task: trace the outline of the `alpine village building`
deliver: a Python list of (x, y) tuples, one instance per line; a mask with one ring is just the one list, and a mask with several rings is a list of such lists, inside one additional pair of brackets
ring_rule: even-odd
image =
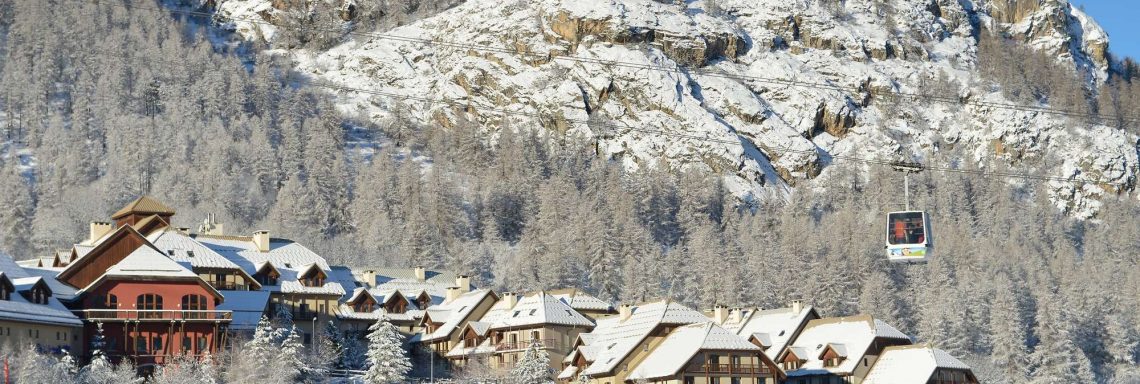
[(866, 316), (823, 318), (815, 309), (799, 302), (777, 309), (715, 307), (704, 312), (667, 300), (618, 305), (575, 288), (523, 293), (500, 293), (473, 285), (471, 276), (423, 268), (353, 268), (335, 266), (301, 244), (259, 230), (246, 237), (229, 234), (209, 215), (195, 231), (170, 225), (176, 211), (145, 195), (124, 206), (105, 221), (91, 222), (87, 237), (64, 252), (17, 262), (0, 254), (0, 341), (14, 346), (32, 344), (42, 351), (88, 357), (94, 335), (103, 333), (103, 351), (114, 359), (129, 359), (145, 371), (178, 356), (216, 354), (253, 330), (262, 316), (290, 318), (303, 336), (303, 343), (315, 348), (314, 335), (332, 323), (344, 336), (363, 338), (369, 326), (383, 317), (398, 327), (413, 358), (430, 357), (460, 369), (476, 361), (503, 373), (515, 367), (529, 348), (536, 347), (551, 361), (552, 378), (564, 383), (622, 384), (638, 382), (680, 384), (889, 384), (898, 383), (977, 384), (969, 367), (945, 352), (929, 346), (913, 345), (910, 338), (885, 322)]

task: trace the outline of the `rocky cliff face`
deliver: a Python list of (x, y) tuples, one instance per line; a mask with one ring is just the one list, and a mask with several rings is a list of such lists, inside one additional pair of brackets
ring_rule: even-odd
[[(445, 126), (463, 112), (482, 123), (491, 141), (502, 126), (540, 127), (554, 134), (596, 140), (601, 150), (633, 168), (701, 169), (722, 174), (736, 193), (762, 196), (809, 179), (824, 177), (835, 156), (924, 159), (952, 148), (966, 154), (960, 161), (986, 164), (996, 159), (1019, 169), (1063, 177), (1087, 177), (1114, 183), (1135, 183), (1137, 171), (1137, 138), (1123, 131), (1045, 114), (989, 107), (884, 98), (883, 92), (924, 93), (937, 83), (940, 96), (1004, 103), (1011, 102), (977, 75), (977, 36), (983, 30), (994, 30), (1041, 51), (1052, 53), (1094, 81), (1103, 81), (1108, 64), (1106, 35), (1090, 18), (1063, 1), (994, 0), (984, 8), (970, 0), (849, 0), (840, 5), (822, 6), (813, 1), (759, 0), (699, 0), (679, 4), (649, 0), (471, 0), (446, 12), (385, 33), (509, 49), (509, 53), (360, 36), (324, 52), (292, 52), (302, 70), (317, 78), (349, 86), (460, 101), (468, 108), (408, 101), (411, 114)], [(344, 93), (338, 95), (345, 110), (382, 120), (399, 104), (391, 99)], [(1097, 195), (1118, 192), (1114, 189), (1055, 183), (1054, 193), (1065, 204), (1085, 204)], [(230, 0), (219, 7), (222, 15), (239, 16), (248, 9), (266, 9), (266, 0)], [(255, 25), (244, 25), (244, 35), (269, 37)], [(586, 120), (611, 122), (605, 129), (585, 124)], [(1060, 164), (1032, 160), (1049, 156), (1062, 160)], [(644, 67), (678, 68), (682, 71), (651, 70)], [(538, 52), (544, 55), (520, 55), (516, 52)]]

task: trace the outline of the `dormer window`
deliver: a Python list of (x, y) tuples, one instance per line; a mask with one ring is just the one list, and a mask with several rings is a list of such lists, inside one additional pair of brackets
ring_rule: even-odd
[(314, 265), (305, 272), (299, 276), (299, 282), (306, 287), (320, 287), (324, 285), (327, 277), (321, 269), (315, 265)]
[(824, 366), (827, 367), (836, 367), (840, 365), (842, 363), (843, 359), (842, 357), (833, 357), (824, 360)]
[(274, 286), (279, 284), (278, 281), (280, 274), (270, 263), (266, 263), (252, 276), (261, 286)]

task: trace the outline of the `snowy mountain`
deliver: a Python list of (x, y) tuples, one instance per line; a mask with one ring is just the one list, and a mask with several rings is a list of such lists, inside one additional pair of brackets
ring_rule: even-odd
[[(991, 105), (1020, 104), (1069, 110), (1052, 96), (1027, 103), (1009, 98), (1007, 90), (982, 75), (979, 41), (992, 30), (1040, 53), (1050, 55), (1093, 92), (1108, 79), (1112, 66), (1106, 33), (1088, 16), (1065, 1), (850, 0), (841, 2), (766, 0), (708, 0), (675, 2), (646, 0), (472, 0), (438, 14), (386, 31), (353, 34), (344, 42), (326, 50), (280, 49), (298, 62), (300, 70), (318, 80), (342, 86), (448, 102), (431, 102), (343, 90), (336, 92), (341, 110), (379, 121), (399, 112), (445, 128), (473, 118), (493, 143), (502, 127), (541, 127), (548, 134), (569, 136), (596, 143), (598, 151), (621, 160), (629, 168), (703, 169), (723, 175), (737, 195), (766, 195), (825, 174), (830, 164), (848, 157), (917, 160), (935, 166), (980, 167), (1010, 166), (1019, 172), (1100, 182), (1095, 185), (1051, 181), (1055, 202), (1083, 211), (1096, 205), (1090, 198), (1134, 188), (1138, 171), (1137, 135), (1087, 119)], [(231, 0), (220, 3), (217, 12), (245, 37), (273, 42), (280, 29), (261, 20), (273, 22), (298, 9), (289, 2), (264, 0)], [(948, 103), (890, 94), (933, 96), (967, 103)], [(334, 3), (350, 17), (356, 2)], [(428, 44), (416, 39), (429, 39), (452, 44)]]

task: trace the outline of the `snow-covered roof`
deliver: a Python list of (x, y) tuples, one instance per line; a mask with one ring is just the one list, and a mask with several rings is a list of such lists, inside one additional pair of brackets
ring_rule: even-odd
[[(910, 342), (910, 338), (893, 327), (868, 315), (820, 319), (809, 321), (803, 331), (792, 343), (789, 349), (798, 357), (804, 361), (800, 368), (787, 371), (787, 376), (796, 376), (826, 374), (850, 374), (876, 338), (896, 339)], [(836, 367), (825, 367), (822, 354), (829, 346), (847, 357)]]
[(329, 280), (338, 283), (346, 293), (346, 297), (342, 297), (342, 300), (348, 300), (348, 293), (352, 293), (357, 289), (361, 287), (361, 284), (355, 280), (352, 270), (344, 266), (331, 266), (329, 274), (328, 273)]
[(223, 303), (216, 308), (219, 310), (227, 310), (232, 311), (232, 320), (230, 324), (230, 328), (236, 330), (251, 330), (255, 329), (257, 324), (264, 313), (270, 296), (270, 291), (255, 290), (253, 291), (226, 291), (222, 292), (224, 297)]
[(755, 351), (759, 353), (760, 349), (739, 336), (719, 326), (710, 321), (703, 323), (692, 324), (679, 327), (671, 332), (650, 354), (635, 367), (626, 379), (635, 380), (643, 379), (647, 380), (672, 376), (678, 372), (701, 350)]
[(118, 263), (107, 269), (103, 276), (122, 277), (126, 276), (165, 277), (198, 278), (197, 274), (153, 248), (145, 245), (136, 249)]
[[(300, 244), (287, 240), (271, 238), (269, 242), (269, 252), (260, 252), (250, 237), (197, 235), (192, 238), (235, 264), (251, 276), (256, 274), (258, 268), (269, 262), (281, 273), (277, 286), (263, 286), (265, 290), (289, 293), (322, 294), (344, 296), (346, 292), (339, 279), (331, 278), (331, 269), (324, 258)], [(299, 276), (314, 265), (330, 277), (321, 287), (308, 287), (299, 282)]]
[[(593, 363), (586, 367), (581, 374), (596, 376), (609, 373), (655, 329), (661, 324), (680, 325), (708, 322), (708, 318), (699, 312), (680, 304), (667, 301), (660, 301), (631, 307), (632, 312), (629, 318), (622, 321), (621, 316), (615, 316), (598, 320), (595, 329), (591, 332), (594, 336), (590, 346), (597, 347), (596, 356), (592, 359)], [(592, 355), (596, 351), (590, 351)]]
[(169, 228), (152, 234), (146, 237), (156, 248), (165, 253), (173, 260), (185, 263), (198, 268), (212, 268), (241, 270), (239, 266), (208, 247), (200, 243), (193, 238), (177, 230)]
[(508, 328), (515, 328), (544, 325), (554, 325), (592, 327), (593, 322), (572, 308), (564, 302), (553, 296), (541, 291), (521, 298), (512, 306), (510, 300), (500, 300), (478, 321), (489, 324), (491, 329)]
[[(421, 281), (417, 277), (415, 268), (355, 268), (353, 271), (357, 279), (371, 285), (374, 291), (383, 291), (398, 290), (405, 296), (413, 299), (419, 296), (420, 292), (427, 292), (431, 298), (433, 304), (439, 304), (444, 300), (447, 288), (455, 286), (457, 274), (450, 271), (424, 270), (425, 279)], [(368, 281), (364, 274), (366, 270), (375, 272), (375, 281)], [(475, 289), (473, 285), (466, 289)]]
[(924, 345), (909, 345), (907, 346), (894, 346), (885, 348), (863, 381), (864, 384), (899, 384), (924, 383), (928, 381), (936, 369), (971, 370), (969, 366), (943, 350)]
[[(449, 338), (452, 332), (456, 331), (460, 324), (465, 321), (484, 298), (495, 295), (488, 289), (480, 289), (464, 293), (453, 300), (429, 308), (428, 311), (430, 318), (437, 322), (443, 321), (443, 324), (432, 333), (422, 337), (422, 341), (427, 341), (440, 340)], [(447, 319), (442, 321), (441, 317)]]
[(70, 300), (74, 298), (76, 294), (77, 289), (55, 279), (55, 277), (63, 268), (50, 268), (44, 267), (40, 268), (30, 267), (25, 267), (24, 270), (29, 275), (41, 276), (50, 288), (54, 296), (63, 300)]
[(27, 276), (29, 277), (11, 278), (11, 281), (16, 291), (20, 292), (27, 291), (31, 289), (38, 284), (44, 284), (46, 287), (46, 283), (42, 277), (38, 276)]
[[(54, 296), (48, 298), (48, 304), (34, 304), (27, 301), (21, 294), (11, 294), (8, 300), (0, 300), (0, 320), (6, 320), (47, 324), (74, 326), (81, 326), (82, 322)], [(12, 283), (14, 288), (20, 290), (22, 286), (29, 287), (38, 282), (46, 282), (51, 289), (53, 278), (45, 278), (37, 274), (31, 274), (6, 255), (0, 254), (0, 273)]]
[(803, 306), (797, 313), (793, 308), (761, 309), (741, 309), (739, 317), (730, 316), (721, 326), (747, 339), (754, 336), (766, 346), (765, 354), (771, 359), (775, 360), (798, 330), (810, 320), (819, 318), (812, 306)]
[(548, 293), (569, 305), (572, 308), (576, 310), (595, 311), (607, 311), (615, 309), (613, 304), (597, 297), (581, 291), (575, 288), (568, 288), (550, 291)]

